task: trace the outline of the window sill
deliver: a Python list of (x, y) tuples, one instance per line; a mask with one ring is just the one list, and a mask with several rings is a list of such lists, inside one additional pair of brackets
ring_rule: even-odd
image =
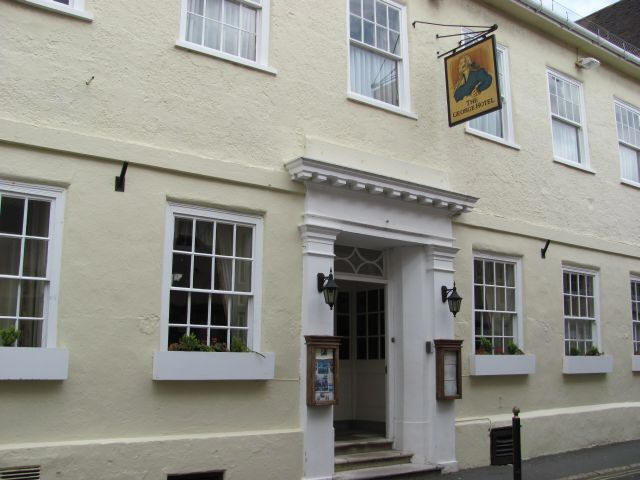
[(554, 162), (562, 164), (573, 168), (579, 170), (592, 174), (597, 174), (595, 173), (597, 172), (590, 168), (574, 162), (568, 161), (554, 156), (553, 160)]
[(355, 93), (347, 92), (347, 99), (351, 101), (375, 107), (402, 116), (416, 120), (418, 119), (417, 115), (413, 113), (377, 100), (369, 98), (365, 96)]
[(564, 356), (563, 363), (563, 374), (596, 374), (611, 373), (613, 370), (613, 357), (610, 355), (602, 355), (598, 356)]
[(29, 5), (72, 17), (80, 19), (85, 21), (92, 22), (94, 18), (92, 13), (86, 11), (73, 8), (56, 2), (44, 0), (17, 0), (22, 3)]
[(640, 355), (633, 355), (632, 358), (632, 371), (635, 372), (640, 372)]
[(202, 54), (217, 58), (249, 68), (265, 72), (273, 75), (277, 75), (277, 70), (269, 66), (264, 65), (219, 51), (178, 39), (176, 42), (176, 47), (196, 52)]
[(469, 356), (470, 364), (470, 375), (475, 376), (492, 376), (515, 375), (526, 375), (535, 373), (536, 365), (536, 356), (532, 354), (518, 355), (472, 355)]
[(625, 179), (621, 179), (620, 182), (622, 184), (630, 186), (635, 188), (639, 188), (640, 190), (640, 183), (631, 180)]
[(465, 133), (470, 134), (489, 141), (511, 148), (516, 150), (520, 150), (521, 148), (519, 145), (495, 136), (471, 128), (467, 125), (465, 128)]
[(0, 347), (0, 380), (64, 380), (68, 378), (68, 373), (69, 353), (67, 349), (51, 348), (4, 347)]
[(153, 368), (153, 380), (162, 380), (194, 381), (219, 380), (269, 380), (275, 377), (275, 353), (263, 353), (264, 357), (254, 352), (245, 353), (231, 352), (194, 352), (160, 351), (154, 353)]

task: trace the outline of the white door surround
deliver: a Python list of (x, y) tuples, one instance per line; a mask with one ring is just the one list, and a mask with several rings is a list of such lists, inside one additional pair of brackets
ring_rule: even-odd
[[(438, 338), (454, 338), (454, 322), (446, 304), (441, 301), (440, 286), (453, 284), (453, 262), (457, 250), (453, 245), (451, 217), (472, 209), (478, 199), (442, 189), (400, 180), (318, 160), (300, 158), (285, 165), (293, 180), (305, 183), (305, 211), (300, 229), (303, 247), (303, 281), (301, 349), (304, 353), (304, 335), (333, 335), (333, 314), (317, 290), (316, 274), (320, 272), (327, 273), (333, 265), (333, 249), (336, 242), (347, 245), (387, 250), (387, 290), (388, 340), (387, 358), (390, 389), (388, 426), (393, 432), (394, 448), (413, 453), (413, 462), (419, 464), (437, 464), (448, 470), (456, 470), (454, 402), (437, 402), (435, 396), (435, 356), (426, 353), (425, 342)], [(304, 479), (329, 480), (333, 476), (334, 457), (333, 407), (306, 407), (306, 355), (301, 354), (300, 413), (304, 439)]]

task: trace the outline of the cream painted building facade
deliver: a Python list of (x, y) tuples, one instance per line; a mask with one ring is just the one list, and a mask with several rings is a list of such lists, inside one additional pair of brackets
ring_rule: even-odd
[[(394, 449), (410, 453), (413, 465), (451, 470), (489, 464), (489, 428), (508, 424), (514, 404), (522, 410), (525, 458), (640, 437), (640, 349), (640, 177), (640, 60), (539, 9), (533, 0), (326, 1), (320, 9), (310, 0), (172, 1), (0, 0), (4, 40), (0, 55), (0, 329), (18, 326), (21, 337), (0, 349), (0, 469), (39, 470), (42, 479), (165, 479), (192, 472), (224, 472), (224, 479), (331, 479), (335, 468), (334, 432), (342, 425), (381, 428)], [(448, 128), (443, 67), (436, 54), (453, 47), (455, 40), (434, 40), (444, 30), (411, 23), (416, 20), (453, 24), (496, 25), (504, 110), (465, 125)], [(306, 406), (306, 335), (343, 335), (341, 403), (333, 408)], [(462, 339), (462, 399), (436, 400), (435, 355), (426, 349), (436, 339)], [(318, 291), (316, 275), (334, 268), (340, 289), (335, 309), (331, 311)], [(168, 350), (185, 333), (194, 333), (206, 345), (235, 352), (185, 352)], [(441, 299), (441, 287), (455, 283), (464, 302), (455, 319)], [(481, 336), (499, 353), (511, 339), (525, 355), (479, 355)], [(599, 59), (598, 68), (577, 68), (577, 57)], [(123, 192), (114, 189), (114, 178), (124, 173)], [(594, 346), (602, 356), (584, 356)]]

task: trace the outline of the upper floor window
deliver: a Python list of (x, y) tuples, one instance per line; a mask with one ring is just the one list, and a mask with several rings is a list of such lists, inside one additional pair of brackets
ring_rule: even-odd
[(554, 159), (579, 165), (588, 168), (588, 160), (584, 108), (581, 83), (552, 71), (547, 71), (550, 101)]
[(377, 0), (349, 0), (349, 47), (350, 93), (387, 105), (409, 110), (408, 87), (407, 37), (405, 15), (405, 8), (392, 2)]
[(621, 177), (626, 180), (640, 184), (640, 110), (617, 101), (616, 100), (615, 107), (616, 120), (621, 162)]
[(633, 335), (634, 355), (640, 355), (640, 277), (633, 277), (631, 280), (631, 309), (632, 319)]
[[(520, 264), (519, 260), (491, 255), (474, 255), (474, 262), (474, 338), (476, 351), (482, 348), (487, 353), (501, 354), (507, 352), (511, 341), (521, 349), (522, 339), (522, 317), (519, 298), (520, 292), (519, 268)], [(488, 342), (490, 342), (492, 351), (487, 352)]]
[(3, 336), (0, 346), (38, 347), (55, 346), (57, 285), (59, 272), (60, 232), (62, 209), (62, 191), (58, 189), (0, 182), (0, 329), (9, 333)]
[(564, 325), (565, 355), (586, 355), (593, 347), (597, 348), (597, 334), (599, 318), (597, 304), (597, 273), (580, 269), (572, 269), (564, 268), (563, 273)]
[(93, 21), (93, 15), (85, 10), (85, 0), (17, 0), (23, 3), (51, 11), (78, 18), (84, 20), (89, 21)]
[[(473, 119), (468, 122), (468, 129), (474, 133), (479, 132), (488, 136), (492, 139), (496, 139), (513, 144), (514, 140), (509, 77), (508, 50), (506, 47), (500, 44), (496, 44), (496, 59), (498, 76), (499, 88), (502, 106), (501, 110), (494, 111), (477, 118)], [(476, 35), (463, 28), (466, 43), (469, 43)]]
[(164, 348), (178, 343), (183, 336), (194, 334), (201, 343), (218, 351), (241, 350), (243, 346), (255, 350), (259, 349), (258, 338), (261, 282), (262, 220), (256, 217), (170, 204), (167, 229), (168, 241), (165, 268), (167, 274), (163, 304), (163, 319), (166, 325)]
[(182, 0), (182, 9), (181, 38), (189, 44), (210, 53), (224, 58), (263, 65), (267, 65), (268, 15), (269, 0)]

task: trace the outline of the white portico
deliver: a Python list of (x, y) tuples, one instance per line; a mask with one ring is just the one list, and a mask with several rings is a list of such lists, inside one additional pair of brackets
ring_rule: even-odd
[[(303, 280), (301, 354), (301, 424), (304, 431), (304, 479), (331, 479), (334, 472), (334, 407), (308, 407), (306, 403), (306, 361), (304, 335), (334, 335), (334, 316), (317, 289), (316, 274), (329, 272), (334, 265), (334, 248), (335, 244), (385, 251), (386, 319), (384, 340), (386, 355), (386, 435), (396, 449), (413, 454), (412, 463), (419, 465), (437, 465), (447, 470), (456, 470), (454, 401), (436, 401), (435, 354), (426, 352), (426, 342), (436, 339), (453, 339), (454, 322), (446, 304), (441, 301), (441, 286), (453, 286), (455, 248), (452, 233), (452, 216), (471, 210), (478, 199), (446, 190), (439, 172), (434, 172), (433, 182), (439, 186), (408, 181), (343, 165), (355, 162), (344, 161), (344, 152), (331, 156), (333, 146), (315, 148), (313, 158), (300, 158), (286, 164), (292, 180), (305, 183), (306, 191), (304, 218), (300, 228), (303, 247)], [(412, 170), (414, 166), (393, 161), (391, 166)], [(425, 170), (415, 165), (416, 178), (425, 179)], [(384, 166), (372, 158), (372, 167), (383, 172)]]

